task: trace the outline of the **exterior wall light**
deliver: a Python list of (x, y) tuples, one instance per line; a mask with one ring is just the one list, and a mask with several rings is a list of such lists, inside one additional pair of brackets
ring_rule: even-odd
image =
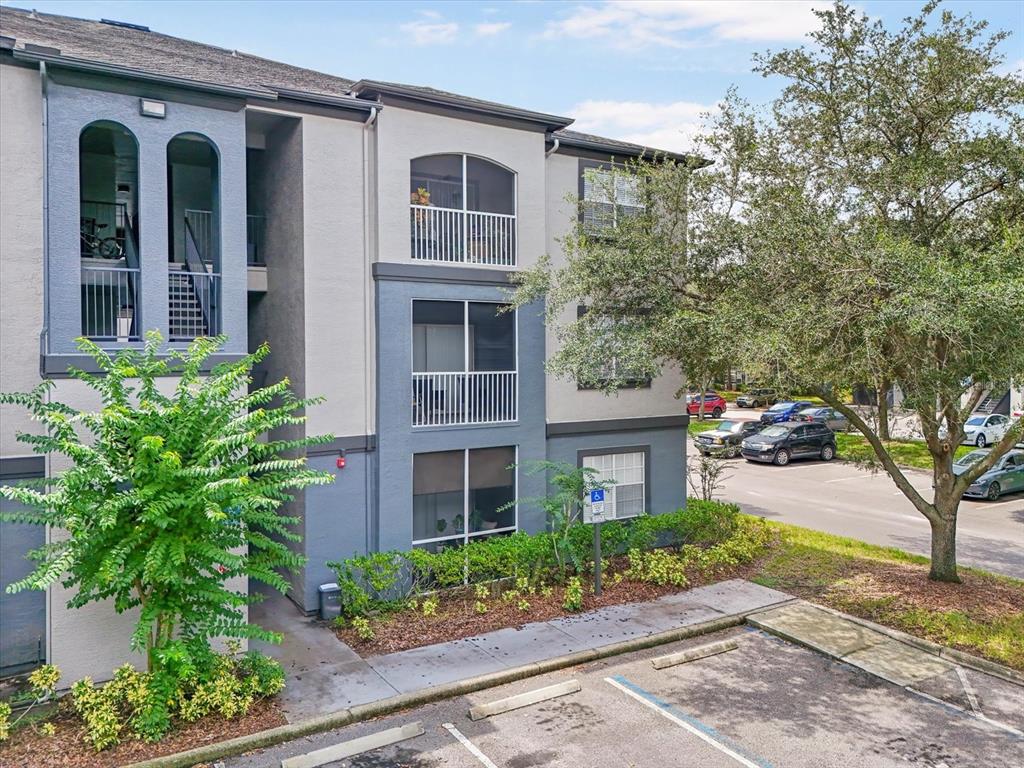
[(162, 119), (166, 117), (166, 105), (164, 102), (146, 99), (140, 99), (140, 115)]

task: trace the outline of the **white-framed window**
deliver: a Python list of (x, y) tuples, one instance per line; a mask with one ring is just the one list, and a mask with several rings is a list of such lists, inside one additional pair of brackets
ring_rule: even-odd
[(517, 490), (517, 445), (421, 453), (413, 454), (413, 528), (412, 545), (434, 551), (449, 546), (461, 545), (472, 539), (514, 532), (518, 525), (516, 500)]
[[(593, 455), (585, 455), (582, 459), (582, 465), (596, 470), (594, 480), (608, 484), (605, 496), (606, 510), (610, 510), (614, 518), (625, 518), (644, 514), (646, 507), (646, 450), (637, 450)], [(589, 499), (585, 499), (585, 503), (589, 505)]]
[(583, 226), (589, 232), (616, 227), (621, 216), (635, 215), (645, 208), (641, 194), (639, 178), (627, 170), (596, 166), (584, 167), (582, 184), (583, 214)]
[[(605, 341), (602, 345), (603, 358), (596, 373), (596, 381), (577, 381), (577, 389), (591, 389), (613, 380), (619, 382), (620, 387), (631, 388), (650, 387), (652, 378), (616, 353), (620, 347), (616, 339), (614, 321), (609, 318), (601, 318), (596, 321)], [(577, 317), (582, 319), (588, 312), (586, 305), (577, 305)]]

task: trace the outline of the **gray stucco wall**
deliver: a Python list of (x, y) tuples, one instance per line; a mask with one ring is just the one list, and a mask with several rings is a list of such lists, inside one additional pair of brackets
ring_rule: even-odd
[(327, 562), (367, 553), (368, 525), (374, 506), (377, 455), (375, 451), (349, 451), (345, 453), (346, 465), (342, 470), (336, 467), (336, 456), (313, 456), (308, 461), (310, 468), (331, 472), (335, 478), (334, 483), (324, 486), (314, 486), (305, 491), (304, 511), (306, 536), (304, 544), (307, 561), (303, 575), (303, 586), (292, 593), (291, 597), (306, 611), (315, 611), (318, 607), (317, 585), (334, 581), (334, 573), (326, 566)]
[[(37, 70), (4, 63), (0, 68), (0, 166), (3, 188), (0, 209), (0, 392), (27, 391), (39, 383), (39, 336), (43, 326), (43, 225), (42, 204), (43, 175), (42, 108), (40, 76)], [(0, 405), (0, 457), (27, 455), (31, 453), (29, 446), (16, 441), (16, 432), (32, 432), (36, 424), (25, 409), (14, 405)]]
[[(246, 257), (245, 122), (240, 103), (223, 109), (168, 100), (165, 120), (140, 116), (138, 95), (100, 90), (101, 81), (93, 89), (51, 82), (49, 91), (48, 128), (49, 254), (50, 287), (49, 318), (49, 352), (74, 353), (74, 339), (81, 335), (81, 313), (79, 223), (79, 135), (86, 126), (97, 120), (116, 121), (131, 131), (139, 144), (139, 227), (142, 293), (142, 329), (158, 329), (168, 337), (168, 240), (167, 143), (178, 134), (192, 132), (204, 135), (214, 144), (219, 155), (221, 262), (221, 326), (228, 339), (227, 352), (246, 351)], [(154, 87), (150, 97), (167, 101), (167, 95)]]
[[(411, 409), (412, 337), (412, 299), (503, 301), (503, 290), (497, 286), (390, 280), (377, 280), (378, 370), (385, 373), (378, 377), (379, 520), (376, 527), (379, 537), (376, 549), (409, 549), (412, 541), (412, 461), (415, 453), (482, 447), (518, 446), (519, 464), (545, 457), (544, 370), (544, 331), (540, 307), (533, 305), (521, 308), (517, 314), (519, 397), (518, 421), (513, 425), (413, 429)], [(539, 475), (528, 476), (521, 469), (518, 474), (518, 494), (520, 498), (544, 495), (544, 478)], [(536, 531), (544, 527), (543, 513), (538, 509), (521, 505), (518, 514), (519, 530)]]
[(550, 437), (547, 441), (547, 455), (549, 460), (568, 463), (575, 466), (579, 466), (579, 451), (610, 448), (649, 448), (649, 465), (646, 470), (649, 479), (647, 508), (652, 515), (673, 511), (685, 507), (686, 499), (686, 483), (685, 479), (687, 434), (685, 428), (663, 429), (607, 432)]

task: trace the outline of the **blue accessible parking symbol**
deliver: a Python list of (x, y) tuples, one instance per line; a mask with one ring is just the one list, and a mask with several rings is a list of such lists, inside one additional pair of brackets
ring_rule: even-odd
[(590, 491), (590, 500), (592, 504), (602, 502), (604, 501), (604, 496), (605, 492), (604, 489), (594, 489)]

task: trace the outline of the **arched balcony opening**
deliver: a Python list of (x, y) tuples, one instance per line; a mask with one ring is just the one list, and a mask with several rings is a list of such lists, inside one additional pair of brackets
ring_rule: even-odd
[(439, 154), (411, 160), (410, 190), (411, 258), (419, 260), (507, 267), (516, 265), (516, 239), (517, 187), (516, 174), (501, 165), (485, 159), (465, 154)]
[(141, 324), (140, 311), (141, 279), (139, 250), (138, 171), (139, 150), (136, 138), (126, 127), (112, 121), (97, 121), (85, 127), (79, 135), (79, 243), (81, 259), (81, 335), (97, 341), (122, 342), (139, 340)]
[(221, 333), (220, 288), (221, 266), (220, 239), (219, 158), (214, 144), (201, 134), (187, 133), (175, 137), (167, 144), (167, 173), (169, 329), (170, 340), (187, 340)]

